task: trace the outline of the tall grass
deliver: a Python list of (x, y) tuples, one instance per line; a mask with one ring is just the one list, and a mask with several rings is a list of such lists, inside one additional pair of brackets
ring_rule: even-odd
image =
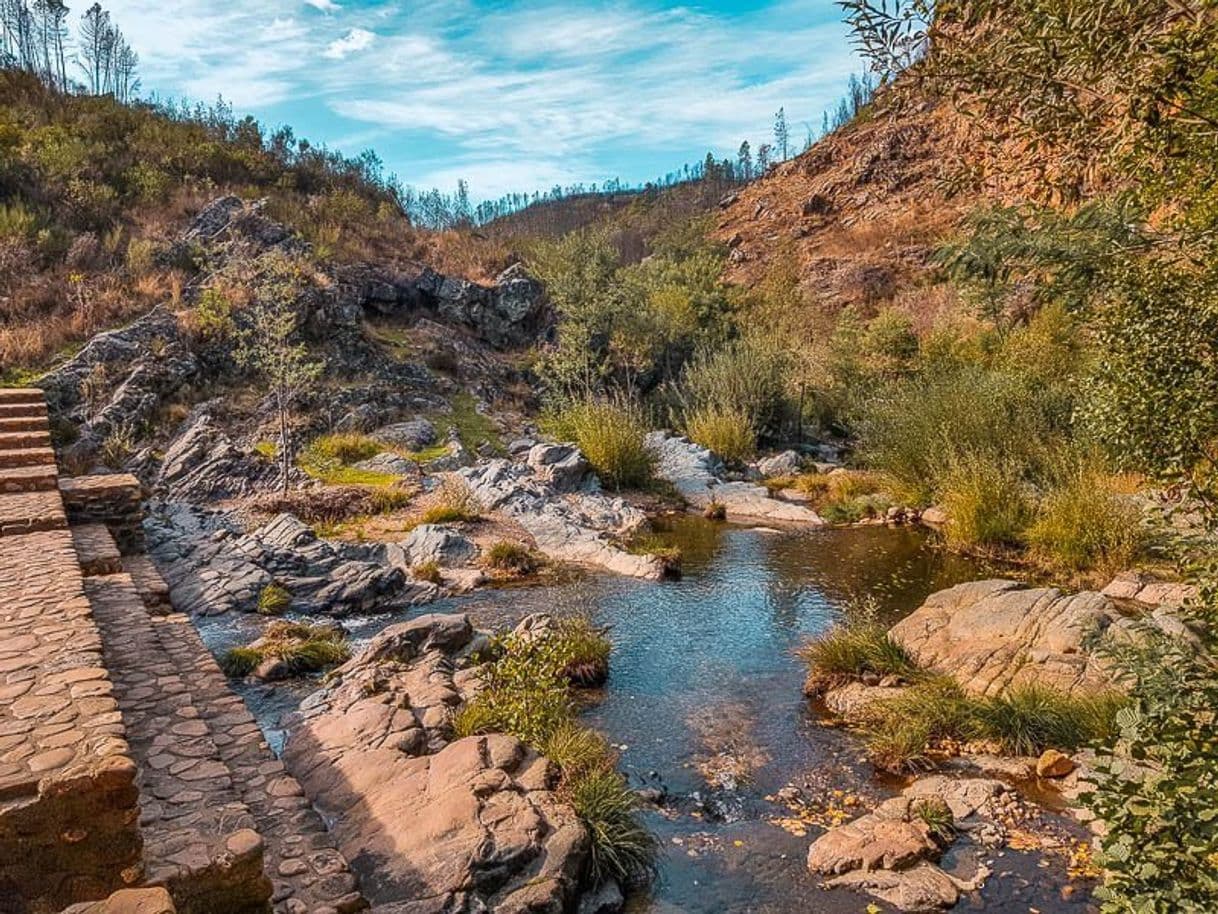
[(548, 411), (541, 423), (543, 430), (556, 439), (575, 442), (592, 467), (607, 485), (616, 490), (644, 487), (651, 480), (654, 469), (654, 456), (646, 446), (645, 438), (650, 429), (645, 413), (639, 405), (624, 398), (587, 397), (581, 400), (570, 401)]
[(728, 463), (742, 464), (754, 457), (757, 450), (757, 432), (751, 417), (738, 407), (725, 407), (703, 406), (694, 409), (684, 416), (685, 430), (690, 440), (710, 450)]
[(945, 534), (949, 545), (962, 549), (1010, 545), (1020, 542), (1023, 533), (1033, 519), (1034, 509), (1017, 465), (1005, 457), (979, 453), (962, 455), (955, 459), (943, 479), (940, 500), (948, 516)]
[(1121, 492), (1118, 482), (1093, 461), (1085, 460), (1067, 468), (1041, 501), (1037, 520), (1026, 532), (1026, 540), (1041, 560), (1075, 572), (1095, 570), (1111, 573), (1130, 567), (1145, 546), (1146, 536), (1139, 511)]
[[(741, 435), (744, 428), (751, 429), (754, 437), (779, 431), (786, 404), (786, 382), (788, 362), (784, 349), (773, 340), (760, 336), (751, 336), (735, 340), (717, 348), (701, 348), (684, 368), (676, 393), (686, 428), (698, 417), (704, 422), (715, 416), (721, 424), (730, 416), (734, 421), (735, 435)], [(714, 449), (710, 444), (699, 442)]]

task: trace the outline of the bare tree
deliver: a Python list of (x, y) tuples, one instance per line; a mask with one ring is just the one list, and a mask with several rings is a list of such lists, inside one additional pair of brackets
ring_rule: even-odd
[(35, 0), (29, 14), (32, 24), (31, 31), (37, 54), (40, 74), (47, 83), (61, 90), (66, 90), (67, 84), (65, 44), (67, 40), (67, 30), (66, 23), (68, 8), (62, 0)]
[(239, 365), (266, 380), (270, 385), (279, 427), (279, 450), (282, 490), (287, 493), (293, 454), (291, 431), (291, 416), (293, 407), (300, 395), (316, 381), (323, 369), (322, 363), (312, 359), (306, 345), (299, 341), (296, 302), (304, 289), (298, 265), (285, 256), (274, 261), (260, 283), (255, 300), (247, 312), (247, 324), (238, 333), (238, 343), (234, 355)]
[(87, 81), (87, 87), (91, 94), (98, 95), (104, 91), (106, 73), (114, 32), (109, 13), (104, 10), (96, 1), (82, 16), (79, 32), (79, 65), (84, 73)]

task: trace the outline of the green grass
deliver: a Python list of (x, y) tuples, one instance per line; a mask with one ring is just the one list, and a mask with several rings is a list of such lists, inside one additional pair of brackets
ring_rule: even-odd
[(450, 476), (445, 479), (437, 490), (432, 504), (424, 511), (419, 520), (419, 524), (436, 524), (474, 522), (481, 518), (482, 507), (467, 485), (459, 478)]
[(321, 671), (345, 662), (350, 656), (350, 648), (342, 630), (324, 626), (278, 620), (268, 625), (263, 634), (254, 644), (229, 650), (220, 659), (220, 667), (229, 677), (240, 678), (250, 675), (264, 660), (275, 659), (284, 661), (293, 675), (303, 675)]
[(1081, 467), (1070, 472), (1046, 494), (1040, 503), (1037, 519), (1026, 532), (1026, 539), (1036, 557), (1047, 564), (1073, 572), (1099, 570), (1111, 574), (1131, 567), (1147, 545), (1139, 511), (1119, 494), (1114, 479), (1094, 467)]
[(308, 475), (328, 485), (353, 485), (375, 487), (389, 487), (400, 480), (391, 474), (359, 469), (351, 465), (371, 458), (389, 449), (383, 444), (368, 436), (355, 433), (322, 435), (308, 444), (298, 457), (297, 464)]
[(411, 575), (415, 580), (440, 585), (443, 580), (441, 569), (437, 561), (432, 560), (412, 566), (411, 571)]
[(949, 546), (963, 550), (1018, 544), (1033, 518), (1033, 507), (1029, 500), (1027, 489), (1020, 477), (1016, 465), (1002, 457), (994, 458), (972, 455), (955, 460), (948, 472), (943, 487), (941, 502), (948, 516), (945, 534)]
[(710, 450), (729, 464), (744, 464), (756, 455), (757, 445), (757, 432), (749, 415), (737, 408), (703, 406), (692, 411), (684, 417), (685, 431), (690, 440)]
[(239, 647), (228, 650), (219, 660), (219, 664), (225, 675), (234, 678), (243, 678), (253, 672), (261, 662), (263, 658), (262, 652), (256, 649), (247, 647)]
[(1073, 695), (1040, 685), (1017, 686), (996, 697), (978, 698), (967, 695), (950, 677), (932, 676), (920, 680), (894, 697), (868, 706), (862, 721), (869, 755), (878, 768), (897, 772), (914, 771), (924, 766), (935, 746), (945, 741), (983, 740), (997, 742), (1005, 753), (1017, 755), (1036, 755), (1049, 748), (1068, 751), (1109, 741), (1115, 734), (1116, 716), (1127, 700), (1118, 694)]
[(484, 560), (487, 566), (502, 573), (517, 577), (523, 577), (536, 573), (540, 567), (540, 561), (529, 549), (518, 543), (507, 541), (500, 541), (493, 544), (485, 554)]
[(615, 768), (616, 760), (604, 738), (577, 723), (572, 687), (607, 674), (610, 644), (606, 636), (583, 617), (556, 618), (550, 631), (527, 636), (508, 635), (497, 643), (494, 659), (478, 668), (484, 685), (478, 696), (455, 713), (451, 723), (456, 738), (499, 731), (511, 734), (549, 758), (561, 771), (559, 794), (571, 804), (591, 836), (590, 877), (597, 882), (612, 878), (628, 883), (650, 877), (654, 871), (657, 843), (639, 819), (637, 798)]
[(867, 673), (873, 673), (881, 676), (894, 675), (911, 678), (920, 672), (910, 656), (891, 636), (885, 627), (872, 619), (864, 618), (836, 626), (803, 647), (800, 654), (810, 668), (810, 672), (823, 688), (829, 688), (844, 681), (857, 678)]
[(258, 595), (257, 614), (275, 616), (282, 615), (290, 607), (292, 598), (290, 591), (274, 582), (265, 586)]
[[(491, 418), (478, 411), (476, 398), (467, 392), (461, 392), (452, 397), (450, 413), (429, 416), (440, 440), (445, 440), (454, 434), (468, 450), (475, 451), (487, 444), (495, 455), (505, 454), (505, 448), (497, 427)], [(447, 448), (443, 447), (438, 457), (447, 452)], [(421, 462), (425, 462), (422, 457), (415, 457)]]
[(654, 474), (654, 457), (645, 444), (645, 436), (651, 430), (640, 407), (628, 401), (590, 398), (582, 401), (575, 401), (545, 415), (541, 423), (544, 432), (559, 440), (574, 442), (605, 484), (615, 490), (644, 488)]

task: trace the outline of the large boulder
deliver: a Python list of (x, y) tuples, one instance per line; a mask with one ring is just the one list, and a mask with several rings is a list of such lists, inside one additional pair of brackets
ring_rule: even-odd
[(372, 433), (372, 437), (391, 445), (402, 447), (409, 451), (420, 451), (434, 444), (437, 439), (436, 429), (431, 422), (423, 418), (398, 423), (380, 428)]
[(792, 449), (763, 459), (757, 462), (756, 467), (759, 473), (766, 478), (770, 478), (794, 475), (800, 472), (802, 468), (802, 458), (800, 454)]
[(1119, 636), (1133, 624), (1109, 599), (1093, 591), (1069, 595), (1055, 588), (1026, 588), (1017, 581), (988, 580), (966, 583), (931, 595), (920, 608), (896, 625), (891, 633), (919, 666), (952, 676), (971, 694), (996, 695), (1017, 684), (1038, 683), (1069, 692), (1091, 692), (1110, 687), (1113, 681), (1102, 660), (1086, 647), (1089, 639), (1109, 631)]
[[(282, 470), (279, 460), (269, 460), (241, 449), (219, 428), (208, 409), (196, 414), (182, 433), (176, 437), (160, 461), (153, 475), (154, 490), (160, 495), (174, 501), (206, 502), (278, 490), (282, 485)], [(304, 474), (291, 466), (289, 482), (294, 485), (304, 481)]]
[(561, 492), (575, 491), (583, 486), (590, 469), (588, 463), (577, 446), (570, 444), (537, 444), (527, 452), (526, 462), (539, 478)]
[(420, 564), (431, 562), (444, 566), (464, 565), (472, 561), (478, 556), (478, 548), (472, 541), (453, 530), (437, 525), (426, 524), (418, 526), (401, 542), (387, 547), (387, 556), (391, 564), (409, 569)]
[(589, 847), (588, 835), (572, 809), (554, 794), (557, 773), (552, 764), (504, 734), (451, 739), (450, 715), (477, 690), (474, 659), (487, 643), (487, 636), (474, 631), (465, 615), (431, 615), (388, 628), (333, 675), (331, 685), (306, 699), (291, 726), (284, 759), (310, 798), (333, 824), (333, 835), (360, 877), (362, 891), (375, 905), (412, 914), (446, 914), (453, 911), (546, 912), (557, 914), (573, 909)]
[(681, 437), (658, 431), (647, 435), (646, 444), (656, 459), (656, 473), (671, 484), (689, 504), (698, 509), (705, 509), (713, 503), (723, 507), (729, 519), (821, 526), (824, 522), (815, 512), (804, 506), (774, 499), (764, 487), (744, 482), (725, 481), (723, 462), (709, 450)]

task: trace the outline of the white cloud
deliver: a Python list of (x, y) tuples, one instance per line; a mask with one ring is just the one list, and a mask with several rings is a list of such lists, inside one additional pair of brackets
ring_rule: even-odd
[(341, 5), (331, 0), (305, 0), (306, 4), (324, 13), (335, 13), (342, 9)]
[(376, 39), (375, 33), (361, 28), (351, 28), (346, 35), (330, 43), (322, 55), (328, 59), (341, 60), (352, 54), (369, 48)]

